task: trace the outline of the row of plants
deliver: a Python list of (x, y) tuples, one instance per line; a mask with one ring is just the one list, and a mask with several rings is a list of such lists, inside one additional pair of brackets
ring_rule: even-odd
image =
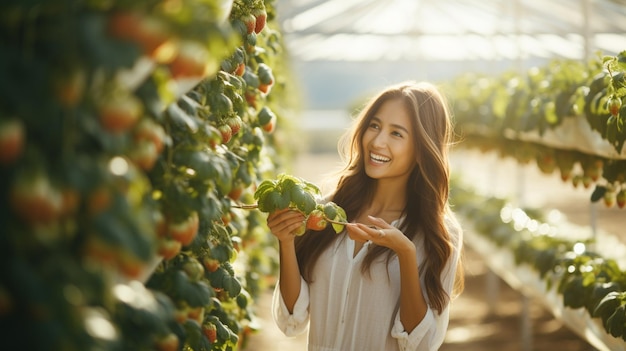
[(275, 21), (275, 8), (272, 0), (63, 1), (11, 0), (0, 5), (0, 174), (0, 321), (4, 344), (26, 349), (187, 350), (242, 350), (254, 325), (254, 300), (276, 268), (276, 253), (261, 213), (236, 208), (239, 203), (252, 203), (256, 183), (277, 173), (292, 146), (285, 133), (277, 129), (277, 122), (288, 126), (288, 107), (294, 106), (282, 39)]
[(607, 333), (616, 338), (626, 339), (626, 272), (620, 268), (615, 260), (593, 251), (594, 241), (590, 238), (583, 238), (578, 234), (568, 233), (564, 226), (548, 221), (542, 210), (513, 207), (507, 199), (481, 196), (471, 188), (455, 179), (455, 184), (451, 188), (451, 201), (457, 214), (472, 224), (472, 231), (484, 237), (498, 247), (511, 252), (516, 265), (526, 265), (532, 268), (545, 284), (546, 290), (554, 290), (561, 296), (564, 307), (575, 309), (584, 309), (591, 318), (598, 318)]
[(591, 201), (603, 199), (607, 206), (626, 207), (626, 154), (623, 150), (626, 134), (624, 123), (626, 116), (626, 104), (622, 103), (626, 96), (626, 51), (614, 56), (598, 56), (586, 63), (572, 60), (555, 60), (541, 67), (534, 67), (524, 72), (507, 72), (497, 76), (475, 73), (464, 74), (446, 83), (455, 88), (450, 90), (457, 133), (463, 147), (477, 148), (483, 151), (494, 151), (502, 157), (511, 157), (521, 164), (535, 163), (542, 172), (548, 174), (558, 171), (564, 182), (571, 182), (574, 186), (595, 187)]

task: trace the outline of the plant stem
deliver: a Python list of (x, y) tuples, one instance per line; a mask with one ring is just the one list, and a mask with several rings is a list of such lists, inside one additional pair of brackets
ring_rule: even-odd
[(245, 209), (256, 209), (258, 208), (258, 204), (235, 204), (233, 205), (230, 206), (234, 208)]

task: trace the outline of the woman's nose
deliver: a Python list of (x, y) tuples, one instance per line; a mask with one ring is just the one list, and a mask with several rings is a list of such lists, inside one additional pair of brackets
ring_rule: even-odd
[(384, 134), (380, 132), (374, 137), (373, 144), (373, 145), (377, 147), (381, 147), (385, 146), (386, 142), (386, 138)]

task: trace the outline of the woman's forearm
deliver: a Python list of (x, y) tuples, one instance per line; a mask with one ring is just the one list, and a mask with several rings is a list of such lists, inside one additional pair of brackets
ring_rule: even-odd
[(290, 313), (293, 313), (293, 309), (300, 293), (301, 283), (301, 277), (296, 255), (294, 243), (292, 242), (285, 243), (281, 242), (279, 248), (280, 267), (279, 271), (280, 283), (280, 291), (286, 306)]
[(411, 243), (410, 247), (397, 253), (399, 261), (401, 281), (400, 310), (400, 320), (404, 327), (406, 332), (410, 333), (422, 320), (427, 312), (428, 306), (423, 296), (419, 276), (419, 272), (416, 255), (415, 246)]

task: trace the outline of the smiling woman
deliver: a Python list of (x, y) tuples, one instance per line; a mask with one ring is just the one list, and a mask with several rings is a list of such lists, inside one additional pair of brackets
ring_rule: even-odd
[(280, 242), (280, 278), (274, 293), (273, 314), (278, 327), (287, 335), (296, 335), (309, 328), (308, 349), (312, 351), (323, 350), (436, 350), (443, 342), (448, 323), (450, 302), (462, 288), (461, 252), (462, 248), (462, 231), (448, 205), (448, 152), (452, 128), (446, 102), (433, 84), (406, 82), (386, 88), (367, 104), (342, 142), (345, 164), (335, 191), (326, 196), (326, 201), (333, 201), (345, 209), (349, 223), (341, 233), (322, 231), (300, 236), (293, 235), (304, 219), (298, 211), (276, 211), (268, 216), (267, 225)]

